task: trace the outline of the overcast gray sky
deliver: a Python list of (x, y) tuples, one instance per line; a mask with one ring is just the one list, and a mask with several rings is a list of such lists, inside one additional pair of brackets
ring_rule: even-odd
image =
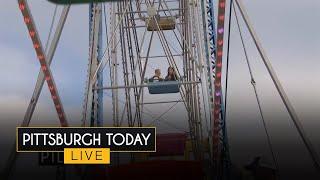
[[(254, 1), (243, 0), (251, 20), (274, 68), (277, 73), (305, 128), (316, 148), (320, 149), (318, 129), (320, 125), (320, 79), (319, 62), (320, 52), (320, 0), (258, 0)], [(0, 121), (0, 127), (5, 127), (6, 131), (1, 131), (0, 135), (13, 139), (14, 129), (22, 120), (34, 87), (39, 69), (39, 65), (37, 60), (19, 10), (16, 1), (12, 0), (2, 1), (0, 8)], [(266, 139), (258, 112), (239, 38), (235, 24), (233, 24), (231, 40), (229, 92), (228, 97), (228, 117), (227, 121), (231, 153), (241, 151), (241, 156), (234, 157), (241, 163), (245, 163), (253, 154), (262, 154), (269, 163), (271, 161), (270, 154), (267, 150)], [(53, 74), (67, 114), (72, 123), (76, 126), (80, 123), (87, 65), (88, 47), (88, 6), (81, 5), (72, 7), (59, 44), (52, 66)], [(261, 61), (249, 35), (241, 22), (253, 68), (267, 121), (272, 135), (278, 137), (274, 139), (275, 147), (283, 161), (294, 157), (286, 156), (286, 151), (276, 148), (283, 142), (281, 138), (285, 139), (290, 138), (301, 156), (301, 161), (296, 163), (305, 163), (311, 166), (310, 162), (289, 117), (284, 108)], [(55, 6), (45, 1), (29, 1), (43, 44), (47, 37), (51, 19)], [(33, 120), (33, 124), (50, 124), (57, 125), (58, 120), (46, 86), (44, 86)], [(252, 144), (257, 141), (262, 142), (262, 146), (252, 148)], [(51, 122), (41, 122), (41, 118), (53, 117)], [(176, 112), (183, 112), (183, 107), (177, 107)], [(7, 148), (2, 147), (4, 152), (8, 152)], [(174, 117), (175, 113), (173, 111), (170, 116)], [(110, 103), (110, 99), (106, 98), (106, 102)]]

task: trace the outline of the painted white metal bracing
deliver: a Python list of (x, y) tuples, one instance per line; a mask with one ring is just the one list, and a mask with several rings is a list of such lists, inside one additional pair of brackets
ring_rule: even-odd
[(92, 7), (92, 21), (90, 31), (91, 29), (90, 35), (90, 39), (88, 68), (88, 72), (86, 86), (84, 104), (83, 109), (82, 126), (96, 126), (98, 115), (98, 92), (94, 90), (93, 91), (93, 87), (96, 87), (98, 81), (93, 81), (93, 79), (94, 75), (97, 70), (99, 62), (98, 59), (98, 51), (99, 37), (101, 22), (102, 4), (98, 4), (94, 3)]

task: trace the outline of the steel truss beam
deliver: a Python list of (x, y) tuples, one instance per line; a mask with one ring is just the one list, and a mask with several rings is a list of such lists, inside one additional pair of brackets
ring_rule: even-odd
[(177, 100), (173, 101), (163, 101), (153, 102), (149, 102), (139, 103), (142, 104), (146, 105), (147, 104), (151, 105), (156, 104), (164, 104), (177, 103), (184, 102), (181, 100)]
[(102, 4), (93, 4), (90, 8), (90, 17), (90, 27), (89, 52), (88, 73), (87, 82), (86, 86), (84, 103), (83, 112), (82, 126), (86, 126), (89, 121), (91, 126), (102, 126), (102, 100), (101, 96), (102, 96), (101, 92), (95, 91), (93, 90), (93, 86), (97, 86), (98, 84), (102, 85), (102, 70), (97, 72), (97, 77), (96, 81), (93, 81), (93, 78), (98, 66), (102, 56), (100, 49), (102, 45), (101, 37), (102, 13)]
[[(216, 33), (215, 22), (213, 0), (203, 0), (201, 1), (201, 5), (202, 15), (204, 40), (205, 46), (206, 57), (207, 77), (207, 84), (206, 84), (208, 88), (207, 93), (209, 98), (208, 101), (208, 105), (211, 111), (212, 112), (209, 113), (214, 112), (213, 101), (213, 94), (214, 90), (213, 83), (214, 85), (215, 59), (215, 55)], [(209, 134), (210, 146), (210, 153), (212, 153), (212, 136), (211, 138)], [(210, 119), (213, 123), (213, 118), (212, 114), (209, 114)], [(211, 133), (213, 132), (208, 132)]]
[[(89, 38), (89, 42), (93, 42), (90, 39), (91, 38), (91, 34), (90, 33), (97, 33), (98, 35), (97, 53), (96, 64), (98, 64), (102, 59), (103, 53), (102, 48), (103, 44), (102, 33), (103, 29), (102, 28), (102, 4), (96, 4), (96, 6), (98, 6), (100, 12), (99, 13), (95, 13), (95, 4), (91, 3), (89, 7)], [(96, 125), (100, 127), (103, 126), (103, 91), (99, 91), (94, 92), (94, 96), (96, 96), (93, 100), (92, 104), (94, 104), (94, 106), (92, 109), (92, 111), (96, 110), (96, 113), (91, 113), (91, 125), (94, 125), (96, 122)], [(97, 86), (103, 86), (103, 70), (100, 70), (97, 75)], [(97, 16), (101, 16), (99, 18), (99, 28), (93, 31), (92, 30), (92, 23), (96, 21)], [(95, 37), (95, 35), (92, 36)]]
[(219, 0), (218, 3), (217, 32), (216, 47), (215, 52), (216, 56), (216, 60), (214, 66), (214, 70), (215, 78), (214, 82), (213, 107), (213, 122), (212, 126), (213, 132), (213, 136), (212, 140), (213, 146), (213, 157), (215, 173), (215, 177), (219, 179), (223, 176), (223, 171), (224, 165), (223, 167), (224, 155), (226, 150), (225, 143), (227, 137), (225, 137), (226, 132), (225, 123), (225, 119), (223, 119), (223, 108), (222, 89), (221, 85), (222, 79), (221, 81), (222, 73), (222, 61), (224, 52), (223, 50), (224, 42), (225, 26), (226, 4), (226, 0)]
[[(218, 8), (218, 27), (216, 30), (215, 21), (215, 17), (214, 6), (215, 0), (206, 0), (206, 7), (204, 1), (202, 2), (203, 20), (204, 38), (206, 46), (205, 45), (207, 54), (206, 56), (208, 84), (209, 107), (211, 107), (212, 114), (210, 116), (211, 120), (212, 132), (212, 138), (210, 138), (212, 145), (211, 144), (212, 149), (213, 159), (215, 171), (215, 177), (218, 178), (221, 174), (223, 166), (223, 160), (230, 161), (229, 159), (225, 159), (226, 157), (221, 158), (222, 155), (228, 153), (227, 141), (225, 123), (223, 106), (223, 102), (221, 84), (222, 62), (223, 53), (224, 37), (225, 16), (225, 12), (226, 0), (219, 0), (217, 10)], [(207, 16), (204, 15), (205, 12)]]

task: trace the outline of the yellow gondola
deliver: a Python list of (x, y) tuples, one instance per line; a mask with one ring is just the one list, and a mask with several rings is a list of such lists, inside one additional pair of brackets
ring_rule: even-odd
[[(174, 17), (161, 17), (158, 15), (156, 15), (155, 18), (151, 18), (146, 21), (147, 26), (147, 30), (150, 31), (158, 31), (159, 29), (162, 30), (174, 30), (176, 25), (176, 22)], [(159, 28), (158, 29), (157, 22), (159, 26)]]

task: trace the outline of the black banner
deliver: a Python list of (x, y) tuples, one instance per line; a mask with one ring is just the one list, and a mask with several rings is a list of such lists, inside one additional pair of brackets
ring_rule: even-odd
[(139, 128), (135, 127), (129, 128), (115, 128), (111, 127), (97, 128), (66, 128), (62, 127), (56, 128), (41, 128), (29, 127), (27, 128), (17, 128), (17, 152), (23, 152), (27, 151), (32, 152), (49, 152), (62, 151), (66, 148), (110, 148), (111, 152), (156, 152), (156, 132), (155, 128)]

